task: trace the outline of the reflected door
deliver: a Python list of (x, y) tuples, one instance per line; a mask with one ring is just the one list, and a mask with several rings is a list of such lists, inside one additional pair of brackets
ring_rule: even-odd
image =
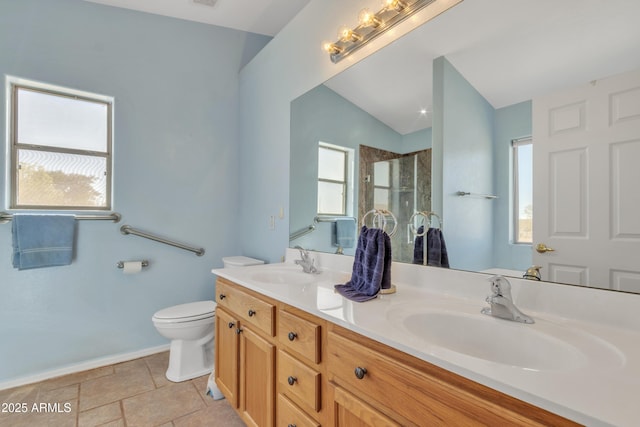
[(542, 265), (542, 279), (557, 282), (594, 286), (627, 291), (640, 292), (640, 217), (640, 166), (640, 72), (635, 72), (596, 81), (575, 89), (535, 99), (533, 105), (534, 189), (533, 264)]

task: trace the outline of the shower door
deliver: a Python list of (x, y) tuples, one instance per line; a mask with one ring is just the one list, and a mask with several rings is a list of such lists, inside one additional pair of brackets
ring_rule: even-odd
[[(431, 190), (430, 185), (431, 153), (430, 149), (403, 155), (374, 149), (378, 155), (361, 157), (361, 162), (365, 167), (361, 169), (361, 193), (359, 211), (360, 218), (369, 211), (373, 209), (385, 209), (391, 211), (397, 220), (397, 226), (395, 234), (391, 237), (393, 261), (412, 263), (413, 258), (414, 242), (415, 237), (409, 227), (409, 221), (415, 210), (430, 210), (430, 200)], [(386, 231), (390, 233), (394, 225), (389, 218)], [(383, 161), (375, 158), (386, 157)]]

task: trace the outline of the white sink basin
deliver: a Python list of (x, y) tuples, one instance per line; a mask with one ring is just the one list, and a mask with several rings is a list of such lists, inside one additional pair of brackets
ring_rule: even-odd
[(312, 274), (305, 273), (299, 268), (294, 269), (292, 268), (279, 268), (277, 269), (257, 271), (251, 275), (251, 279), (261, 283), (276, 284), (285, 284), (302, 285), (314, 282), (318, 279)]
[(480, 359), (494, 363), (523, 369), (539, 371), (564, 371), (584, 368), (595, 363), (617, 368), (624, 363), (624, 358), (615, 347), (595, 336), (577, 331), (537, 319), (535, 324), (531, 325), (499, 319), (481, 314), (462, 311), (432, 310), (419, 310), (414, 308), (387, 314), (396, 324), (414, 337), (420, 339), (426, 346), (436, 346), (434, 353), (444, 357), (460, 355)]

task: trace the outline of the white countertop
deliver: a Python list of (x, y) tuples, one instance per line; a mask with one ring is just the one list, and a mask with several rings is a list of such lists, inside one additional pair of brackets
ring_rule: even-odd
[[(559, 340), (575, 341), (588, 357), (580, 359), (579, 363), (563, 362), (552, 354), (544, 355), (542, 364), (524, 367), (494, 362), (435, 345), (417, 332), (408, 330), (402, 321), (409, 315), (426, 311), (443, 313), (452, 312), (465, 316), (476, 316), (485, 304), (484, 299), (489, 292), (488, 275), (394, 263), (391, 276), (398, 292), (361, 303), (353, 302), (334, 292), (333, 286), (349, 280), (353, 258), (312, 252), (322, 274), (306, 275), (293, 262), (227, 269), (213, 269), (213, 273), (267, 296), (293, 306), (482, 384), (588, 426), (639, 426), (640, 419), (640, 296), (509, 278), (515, 303), (521, 310), (535, 319), (536, 324), (526, 325), (481, 315), (483, 322), (499, 322), (497, 328), (532, 328), (531, 333), (550, 334)], [(271, 275), (271, 282), (277, 281), (277, 272), (285, 268), (295, 273), (297, 283), (270, 283), (260, 279)], [(496, 338), (495, 345), (503, 349), (516, 344)], [(289, 250), (287, 259), (295, 259), (296, 252)]]

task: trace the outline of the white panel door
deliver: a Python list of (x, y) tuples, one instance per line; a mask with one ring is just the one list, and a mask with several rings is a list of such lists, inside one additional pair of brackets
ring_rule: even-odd
[[(534, 183), (533, 262), (542, 267), (542, 276), (544, 280), (629, 291), (640, 292), (640, 70), (592, 82), (583, 86), (539, 98), (533, 99), (533, 139)], [(539, 254), (535, 247), (541, 243), (554, 250)]]

